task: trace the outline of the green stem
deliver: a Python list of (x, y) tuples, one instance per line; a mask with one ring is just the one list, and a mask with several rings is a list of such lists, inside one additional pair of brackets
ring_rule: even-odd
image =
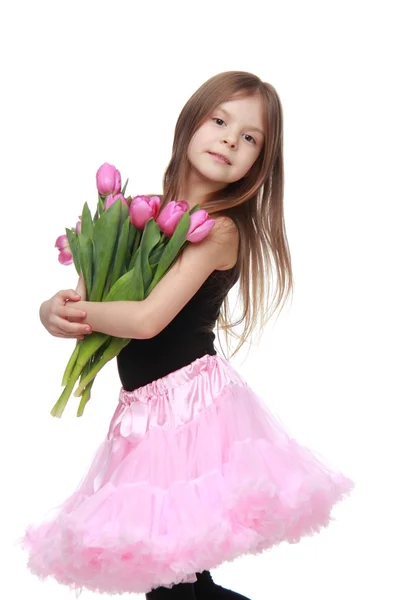
[(80, 375), (80, 381), (82, 381), (82, 380), (90, 371), (94, 362), (95, 362), (95, 357), (97, 356), (98, 359), (98, 351), (93, 354), (85, 365)]
[(101, 347), (105, 342), (108, 343), (111, 337), (95, 332), (85, 338), (82, 342), (79, 354), (70, 376), (66, 385), (58, 400), (51, 410), (52, 416), (61, 417), (76, 382), (80, 376), (85, 366), (91, 358)]
[(82, 394), (81, 398), (77, 412), (77, 417), (79, 417), (83, 415), (84, 409), (91, 396), (91, 389), (94, 382), (94, 378), (85, 388)]
[(62, 386), (66, 386), (68, 382), (69, 378), (74, 367), (79, 354), (79, 341), (78, 341), (66, 367), (62, 380)]
[[(83, 391), (81, 396), (81, 400), (78, 408), (77, 415), (79, 417), (83, 415), (84, 409), (87, 403), (91, 397), (91, 389), (93, 385), (95, 377), (91, 382), (87, 385)], [(99, 359), (102, 355), (103, 351), (102, 347), (93, 354), (88, 362), (85, 366), (82, 372), (81, 377), (81, 381), (87, 376), (93, 366)]]
[(74, 393), (74, 396), (79, 397), (82, 393), (85, 387), (94, 379), (97, 374), (103, 367), (108, 362), (118, 355), (121, 350), (131, 341), (127, 338), (113, 338), (111, 342), (104, 352), (100, 360), (92, 367), (87, 375), (81, 379), (79, 385)]
[(51, 414), (52, 416), (60, 418), (62, 415), (66, 405), (73, 390), (75, 384), (78, 379), (81, 372), (83, 368), (78, 364), (76, 364), (73, 370), (69, 379), (68, 383), (61, 394), (58, 400), (51, 410)]

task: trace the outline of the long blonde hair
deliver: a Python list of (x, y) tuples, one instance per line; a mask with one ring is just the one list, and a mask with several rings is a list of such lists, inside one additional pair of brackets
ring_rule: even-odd
[[(199, 127), (219, 105), (233, 97), (243, 97), (259, 93), (263, 101), (264, 111), (265, 142), (259, 156), (248, 174), (238, 181), (227, 185), (223, 190), (210, 194), (204, 207), (210, 215), (215, 213), (228, 215), (238, 227), (240, 240), (238, 263), (240, 274), (239, 298), (242, 306), (241, 315), (233, 322), (227, 295), (223, 302), (217, 324), (217, 330), (224, 330), (227, 347), (229, 334), (240, 340), (231, 357), (236, 355), (244, 343), (252, 340), (257, 329), (259, 336), (267, 322), (279, 307), (283, 307), (293, 286), (293, 278), (290, 253), (285, 229), (283, 203), (284, 189), (283, 144), (283, 117), (280, 99), (274, 87), (250, 73), (238, 71), (228, 71), (210, 78), (192, 95), (181, 111), (176, 124), (171, 158), (164, 174), (161, 208), (171, 200), (184, 200), (176, 196), (183, 187), (190, 166), (187, 156), (188, 146), (193, 135)], [(270, 305), (269, 300), (273, 279), (273, 264), (276, 271), (276, 290)], [(244, 323), (242, 334), (237, 334), (233, 328)]]

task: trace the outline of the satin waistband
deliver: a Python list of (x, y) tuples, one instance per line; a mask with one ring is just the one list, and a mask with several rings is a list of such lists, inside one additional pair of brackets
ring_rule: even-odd
[(131, 434), (136, 430), (143, 433), (149, 425), (177, 427), (191, 420), (197, 414), (213, 403), (214, 399), (219, 395), (225, 386), (234, 383), (245, 386), (245, 382), (227, 360), (219, 356), (206, 354), (180, 369), (135, 390), (127, 391), (121, 388), (119, 398), (119, 403), (110, 424), (109, 436), (120, 422), (120, 434), (125, 437)]
[(132, 391), (128, 391), (121, 387), (119, 402), (128, 405), (137, 400), (143, 402), (155, 397), (170, 393), (179, 388), (182, 392), (182, 387), (193, 382), (193, 380), (206, 374), (214, 379), (213, 383), (218, 386), (218, 380), (220, 384), (228, 381), (237, 380), (243, 381), (227, 360), (217, 355), (212, 355), (206, 354), (183, 367), (145, 385)]
[(109, 444), (109, 456), (103, 468), (96, 478), (95, 485), (95, 491), (102, 485), (105, 473), (114, 454), (118, 452), (122, 444), (127, 442), (134, 446), (140, 443), (149, 429), (153, 427), (160, 427), (177, 428), (192, 420), (214, 403), (226, 387), (234, 385), (247, 386), (247, 384), (225, 358), (215, 355), (206, 354), (180, 369), (137, 389), (132, 391), (120, 390), (119, 402), (111, 420), (107, 437)]

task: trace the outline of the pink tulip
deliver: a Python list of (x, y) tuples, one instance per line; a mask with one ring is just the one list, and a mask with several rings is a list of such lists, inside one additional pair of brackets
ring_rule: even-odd
[(65, 235), (60, 235), (57, 239), (55, 243), (55, 247), (57, 247), (59, 251), (58, 259), (61, 264), (68, 265), (72, 264), (73, 260), (72, 255), (68, 241), (67, 235), (63, 234)]
[(76, 233), (81, 233), (81, 216), (79, 216), (79, 220), (76, 224), (75, 229)]
[(101, 196), (106, 196), (110, 194), (119, 194), (121, 190), (121, 177), (120, 173), (114, 166), (107, 163), (104, 163), (98, 170), (96, 174), (96, 179), (97, 187), (98, 191)]
[(185, 212), (191, 209), (189, 205), (186, 201), (170, 201), (161, 212), (157, 220), (158, 225), (163, 233), (168, 237), (172, 237), (177, 225)]
[(121, 200), (123, 204), (124, 204), (128, 207), (129, 207), (128, 203), (123, 195), (119, 193), (115, 195), (111, 194), (107, 196), (104, 206), (104, 210), (107, 210), (113, 204), (118, 200)]
[(146, 223), (152, 218), (156, 219), (158, 215), (161, 201), (160, 196), (154, 196), (150, 198), (146, 196), (135, 196), (130, 203), (130, 209), (129, 211), (131, 224), (140, 230), (144, 230)]
[(203, 209), (199, 209), (190, 216), (190, 224), (187, 236), (187, 240), (193, 243), (201, 241), (205, 238), (214, 225), (215, 221), (214, 219), (211, 219), (207, 211)]

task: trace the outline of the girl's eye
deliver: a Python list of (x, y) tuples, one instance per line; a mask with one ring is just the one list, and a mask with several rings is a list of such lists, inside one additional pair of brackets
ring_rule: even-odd
[(256, 140), (251, 135), (247, 134), (245, 134), (247, 138), (250, 138), (251, 142), (251, 143), (256, 144)]
[[(246, 140), (253, 144), (256, 144), (256, 141), (253, 136), (249, 135), (250, 134), (245, 134), (245, 138), (250, 138)], [(222, 124), (226, 124), (225, 123), (222, 118), (215, 117), (211, 119), (218, 125), (221, 123)], [(218, 123), (219, 121), (220, 123)]]

